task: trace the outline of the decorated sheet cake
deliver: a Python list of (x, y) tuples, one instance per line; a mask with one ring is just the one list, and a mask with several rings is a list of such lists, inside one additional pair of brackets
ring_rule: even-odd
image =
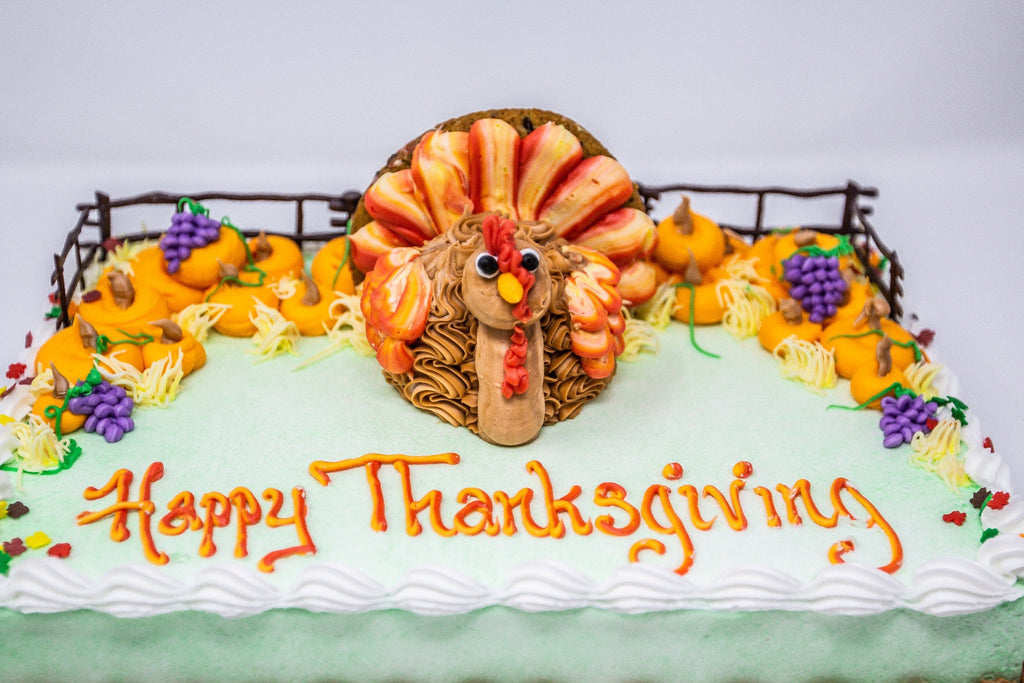
[[(957, 377), (928, 352), (932, 330), (902, 324), (902, 267), (865, 216), (873, 190), (855, 184), (823, 189), (640, 185), (582, 126), (539, 110), (491, 110), (446, 121), (401, 147), (361, 193), (288, 195), (155, 194), (85, 204), (59, 263), (46, 321), (27, 329), (25, 355), (9, 361), (0, 412), (0, 652), (16, 678), (76, 675), (145, 678), (535, 679), (754, 680), (964, 680), (1017, 675), (1024, 657), (1022, 510), (1003, 463), (958, 395)], [(779, 197), (834, 199), (838, 223), (765, 226), (762, 205)], [(295, 225), (230, 220), (233, 207), (274, 203), (295, 206)], [(700, 211), (710, 195), (728, 195), (752, 207), (752, 223), (727, 225)], [(40, 662), (57, 633), (74, 633), (87, 667)], [(142, 207), (149, 227), (117, 224), (120, 211)]]

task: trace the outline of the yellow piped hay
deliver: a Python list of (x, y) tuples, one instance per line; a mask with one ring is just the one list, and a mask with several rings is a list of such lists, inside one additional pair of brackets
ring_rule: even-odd
[(618, 360), (635, 361), (644, 353), (657, 353), (659, 347), (658, 330), (648, 321), (634, 317), (624, 308), (626, 325), (622, 336), (624, 345), (623, 352), (617, 356)]
[(757, 335), (764, 319), (776, 310), (775, 299), (767, 289), (743, 279), (726, 279), (718, 282), (716, 288), (719, 303), (724, 309), (722, 321), (723, 327), (736, 338), (741, 339)]
[(101, 376), (112, 385), (120, 386), (124, 388), (137, 407), (164, 407), (176, 398), (184, 372), (182, 367), (183, 355), (180, 351), (172, 364), (170, 355), (155, 362), (143, 372), (132, 366), (113, 359), (106, 359), (98, 366)]
[(302, 369), (320, 361), (347, 347), (353, 349), (359, 356), (368, 357), (375, 354), (366, 337), (365, 330), (365, 319), (361, 311), (360, 304), (362, 293), (361, 284), (353, 295), (335, 292), (336, 298), (331, 305), (331, 316), (337, 318), (335, 323), (326, 333), (329, 342), (322, 350), (302, 362), (296, 369)]
[(60, 466), (71, 449), (68, 439), (59, 440), (54, 431), (43, 419), (36, 415), (30, 413), (25, 421), (10, 423), (9, 429), (11, 434), (19, 443), (13, 450), (19, 472), (39, 472)]
[(819, 343), (805, 341), (794, 334), (786, 338), (775, 347), (773, 354), (781, 363), (780, 370), (783, 377), (797, 379), (806, 385), (819, 391), (836, 386), (838, 378), (833, 354)]
[(676, 301), (676, 293), (672, 282), (665, 281), (659, 285), (654, 296), (641, 306), (633, 310), (636, 318), (643, 320), (652, 325), (656, 330), (665, 330), (672, 321), (672, 315)]
[(963, 460), (960, 456), (961, 446), (961, 423), (953, 418), (940, 421), (927, 436), (922, 432), (915, 433), (910, 444), (913, 452), (908, 459), (911, 463), (937, 475), (953, 490), (971, 485), (971, 480), (965, 471)]
[(285, 353), (297, 355), (296, 344), (300, 336), (299, 331), (295, 323), (286, 320), (279, 310), (266, 305), (262, 301), (255, 300), (253, 309), (249, 315), (250, 320), (257, 330), (251, 339), (256, 347), (254, 352), (258, 357), (257, 362), (262, 362)]
[(176, 314), (172, 318), (183, 330), (189, 333), (200, 343), (207, 339), (209, 332), (226, 312), (231, 309), (231, 305), (209, 302), (189, 305)]
[(927, 362), (922, 360), (909, 366), (903, 371), (908, 383), (908, 388), (927, 400), (939, 394), (934, 387), (934, 381), (943, 368), (943, 364)]

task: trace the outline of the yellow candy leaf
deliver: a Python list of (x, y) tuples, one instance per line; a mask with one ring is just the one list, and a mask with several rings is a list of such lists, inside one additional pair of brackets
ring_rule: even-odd
[(33, 549), (38, 549), (50, 544), (51, 540), (46, 534), (41, 531), (39, 531), (27, 537), (24, 542), (27, 547)]

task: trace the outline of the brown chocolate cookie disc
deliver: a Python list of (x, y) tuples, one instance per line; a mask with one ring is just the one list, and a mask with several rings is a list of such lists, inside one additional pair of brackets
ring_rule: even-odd
[[(584, 158), (599, 155), (614, 157), (591, 133), (571, 119), (555, 112), (531, 108), (508, 108), (479, 111), (453, 118), (436, 125), (430, 130), (453, 131), (468, 131), (473, 123), (479, 119), (492, 118), (501, 119), (513, 126), (521, 136), (525, 136), (538, 127), (549, 122), (561, 125), (576, 136), (582, 146)], [(427, 131), (423, 132), (397, 151), (388, 159), (387, 164), (375, 174), (374, 181), (384, 173), (398, 171), (410, 167), (413, 149)], [(357, 208), (352, 216), (351, 231), (357, 230), (372, 220), (360, 198)], [(634, 182), (634, 193), (624, 205), (644, 211), (644, 205)]]

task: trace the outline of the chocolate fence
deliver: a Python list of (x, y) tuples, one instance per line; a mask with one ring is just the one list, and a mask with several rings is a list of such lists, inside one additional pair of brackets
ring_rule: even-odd
[[(291, 237), (301, 244), (324, 242), (343, 234), (360, 198), (359, 192), (351, 191), (338, 195), (311, 193), (296, 194), (205, 192), (175, 194), (163, 192), (154, 192), (113, 200), (105, 193), (97, 192), (95, 202), (76, 205), (79, 215), (76, 226), (68, 233), (61, 251), (55, 254), (51, 282), (56, 288), (56, 303), (59, 307), (58, 328), (70, 325), (69, 303), (84, 285), (85, 269), (115, 245), (114, 239), (129, 242), (156, 238), (160, 233), (141, 231), (114, 234), (113, 214), (128, 207), (163, 205), (169, 207), (166, 218), (168, 223), (180, 200), (185, 196), (200, 202), (212, 200), (252, 204), (261, 203), (294, 204), (294, 222), (292, 227), (266, 231)], [(860, 200), (877, 197), (877, 189), (863, 187), (851, 181), (844, 187), (805, 190), (780, 187), (750, 187), (682, 184), (637, 186), (649, 212), (667, 193), (732, 195), (736, 201), (751, 205), (755, 222), (751, 225), (719, 224), (723, 227), (753, 240), (783, 227), (765, 225), (766, 202), (773, 197), (804, 199), (843, 197), (843, 206), (839, 222), (834, 224), (800, 226), (826, 233), (848, 235), (861, 262), (866, 264), (866, 274), (890, 304), (892, 317), (898, 321), (903, 312), (901, 304), (903, 271), (895, 253), (884, 244), (867, 218), (872, 209)], [(307, 206), (311, 204), (319, 204), (326, 208), (329, 219), (319, 230), (307, 231)], [(871, 252), (878, 253), (888, 266), (884, 271), (871, 265)], [(254, 236), (258, 231), (239, 226), (245, 236)]]

